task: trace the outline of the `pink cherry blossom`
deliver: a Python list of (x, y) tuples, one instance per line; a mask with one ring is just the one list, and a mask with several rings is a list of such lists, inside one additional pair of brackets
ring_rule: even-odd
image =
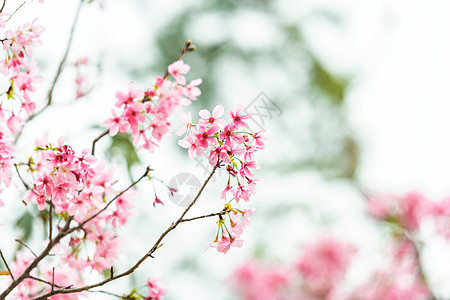
[(176, 82), (183, 85), (186, 84), (186, 80), (184, 76), (182, 76), (186, 74), (190, 71), (190, 66), (186, 64), (181, 60), (179, 60), (169, 65), (168, 70), (169, 74), (176, 80)]
[(238, 107), (234, 112), (231, 109), (229, 112), (231, 118), (234, 125), (238, 127), (244, 127), (242, 128), (248, 127), (248, 125), (244, 120), (250, 119), (251, 116), (243, 112), (242, 107)]
[(224, 107), (221, 105), (219, 105), (214, 108), (212, 115), (208, 110), (204, 109), (199, 112), (199, 114), (201, 118), (198, 123), (201, 128), (206, 128), (204, 127), (215, 125), (219, 127), (219, 128), (225, 126), (227, 122), (223, 119), (219, 119), (224, 113)]

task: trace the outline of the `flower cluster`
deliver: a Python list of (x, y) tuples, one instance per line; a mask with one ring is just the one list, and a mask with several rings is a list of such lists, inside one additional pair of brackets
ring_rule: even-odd
[[(225, 168), (228, 174), (227, 184), (220, 197), (230, 204), (233, 200), (238, 204), (240, 200), (249, 201), (251, 195), (255, 193), (255, 188), (257, 180), (251, 170), (259, 168), (255, 160), (255, 153), (264, 148), (265, 137), (260, 132), (252, 133), (248, 132), (248, 125), (245, 121), (250, 119), (250, 115), (245, 113), (240, 107), (234, 111), (230, 109), (229, 114), (231, 121), (227, 122), (221, 118), (224, 114), (224, 108), (221, 104), (213, 109), (212, 113), (205, 109), (199, 112), (200, 118), (197, 124), (192, 124), (192, 116), (188, 114), (184, 115), (185, 125), (177, 131), (178, 135), (186, 135), (179, 143), (180, 146), (188, 149), (189, 156), (191, 159), (203, 153), (207, 153), (209, 162), (213, 166), (217, 165)], [(225, 227), (225, 220), (221, 217), (218, 222), (219, 228), (218, 236), (210, 246), (215, 247), (218, 251), (226, 253), (231, 245), (240, 247), (243, 242), (239, 238), (245, 225), (249, 223), (249, 219), (254, 209), (240, 210), (225, 206), (225, 211), (230, 211), (230, 228)], [(237, 215), (242, 215), (243, 221), (239, 221)]]
[[(77, 156), (72, 148), (60, 139), (57, 148), (45, 141), (39, 141), (36, 150), (36, 157), (29, 158), (28, 166), (34, 177), (32, 189), (27, 193), (26, 201), (37, 204), (39, 210), (45, 210), (49, 205), (62, 220), (66, 220), (70, 217), (79, 224), (83, 225), (80, 229), (73, 232), (65, 242), (61, 242), (54, 250), (60, 260), (57, 269), (66, 267), (81, 274), (86, 269), (96, 270), (100, 273), (111, 267), (118, 254), (117, 248), (119, 241), (116, 232), (120, 224), (125, 224), (130, 214), (131, 201), (129, 192), (119, 195), (113, 188), (113, 172), (100, 163), (96, 163), (96, 159), (90, 155), (88, 150), (83, 150), (81, 154)], [(107, 198), (114, 196), (114, 205), (108, 205)], [(61, 225), (56, 228), (60, 229)]]
[[(20, 131), (26, 115), (31, 115), (35, 109), (36, 105), (30, 98), (29, 93), (35, 91), (33, 83), (40, 81), (40, 77), (36, 76), (38, 69), (35, 62), (30, 60), (32, 56), (32, 47), (41, 45), (39, 37), (44, 30), (42, 26), (35, 24), (36, 20), (24, 24), (16, 30), (6, 30), (6, 22), (10, 15), (5, 13), (0, 13), (0, 28), (4, 30), (2, 41), (3, 49), (5, 52), (4, 59), (0, 61), (0, 73), (4, 75), (8, 81), (10, 87), (5, 92), (8, 99), (17, 99), (20, 101), (8, 101), (7, 106), (5, 101), (0, 101), (0, 122), (6, 126), (0, 126), (0, 194), (2, 185), (8, 187), (10, 183), (11, 177), (12, 158), (14, 154), (14, 150), (11, 144), (12, 136)], [(0, 200), (0, 206), (4, 205), (1, 199)]]
[(422, 300), (429, 299), (430, 293), (420, 274), (414, 246), (410, 241), (403, 239), (393, 243), (386, 253), (388, 265), (386, 269), (375, 269), (367, 282), (360, 285), (351, 286), (345, 281), (345, 277), (348, 272), (357, 250), (355, 246), (326, 235), (305, 245), (302, 250), (302, 254), (296, 262), (287, 262), (283, 265), (277, 264), (276, 267), (264, 265), (256, 261), (249, 262), (236, 269), (233, 275), (233, 281), (235, 289), (244, 300), (278, 299), (319, 300), (317, 299), (338, 300), (382, 300), (405, 299)]
[(414, 246), (411, 241), (405, 239), (401, 239), (394, 244), (387, 254), (391, 260), (386, 270), (377, 270), (367, 282), (355, 290), (352, 295), (352, 299), (370, 300), (381, 299), (402, 299), (421, 300), (430, 299), (431, 294), (429, 289), (425, 284), (424, 280), (418, 272), (418, 263)]
[(239, 238), (243, 233), (245, 227), (250, 224), (250, 218), (253, 213), (254, 208), (246, 209), (242, 209), (232, 208), (230, 204), (226, 204), (223, 211), (228, 215), (229, 226), (226, 225), (226, 220), (221, 214), (217, 222), (218, 228), (215, 240), (211, 243), (208, 247), (216, 248), (216, 250), (223, 253), (227, 253), (231, 246), (236, 247), (241, 247), (243, 244), (243, 240)]
[(335, 238), (328, 236), (323, 236), (317, 240), (305, 245), (302, 254), (296, 263), (289, 262), (285, 265), (277, 264), (277, 267), (265, 266), (255, 261), (245, 264), (234, 271), (234, 286), (244, 300), (268, 299), (348, 299), (340, 293), (339, 288), (356, 250), (353, 245), (340, 241)]
[(252, 261), (241, 266), (235, 270), (233, 276), (235, 288), (243, 300), (278, 300), (287, 299), (282, 295), (285, 295), (285, 291), (288, 287), (290, 282), (290, 277), (286, 271), (285, 268), (277, 266), (264, 266), (256, 261)]
[[(2, 39), (3, 49), (6, 53), (6, 58), (0, 62), (0, 72), (9, 79), (10, 87), (6, 93), (9, 99), (19, 99), (21, 104), (18, 112), (10, 111), (11, 118), (18, 115), (23, 111), (28, 115), (32, 114), (36, 106), (30, 97), (30, 93), (35, 91), (33, 84), (42, 80), (42, 78), (37, 76), (38, 68), (35, 62), (30, 60), (32, 57), (32, 47), (37, 47), (41, 45), (40, 36), (43, 32), (44, 28), (36, 23), (37, 19), (33, 21), (25, 23), (16, 30), (6, 30)], [(9, 16), (6, 14), (0, 14), (0, 28), (4, 28), (5, 24), (4, 17)], [(15, 129), (9, 128), (15, 133)]]
[(442, 201), (432, 201), (425, 196), (417, 192), (411, 192), (402, 196), (398, 196), (386, 194), (382, 194), (369, 196), (367, 200), (368, 208), (368, 212), (374, 217), (380, 220), (394, 225), (401, 229), (406, 231), (410, 234), (418, 234), (423, 220), (427, 217), (434, 220), (437, 232), (446, 238), (450, 240), (450, 199), (445, 199)]
[(357, 248), (350, 244), (342, 242), (332, 237), (325, 236), (304, 247), (302, 255), (296, 265), (297, 269), (302, 276), (305, 289), (312, 298), (323, 299), (329, 299), (330, 296), (337, 292), (334, 290), (338, 287), (344, 276)]
[(162, 294), (163, 295), (164, 294), (166, 290), (161, 286), (160, 281), (159, 279), (148, 279), (147, 284), (147, 286), (149, 290), (149, 296), (144, 298), (146, 300), (163, 300)]
[(133, 144), (138, 146), (138, 150), (142, 148), (152, 151), (165, 134), (170, 133), (170, 122), (167, 120), (174, 110), (178, 109), (182, 109), (182, 105), (188, 105), (200, 95), (200, 90), (197, 86), (202, 83), (201, 79), (192, 80), (188, 85), (184, 76), (191, 68), (180, 60), (170, 65), (168, 69), (169, 73), (175, 80), (173, 81), (161, 76), (157, 76), (155, 84), (151, 88), (144, 91), (135, 89), (134, 83), (130, 83), (128, 89), (128, 93), (117, 92), (116, 95), (117, 100), (115, 104), (117, 108), (122, 108), (121, 114), (117, 114), (114, 110), (112, 111), (113, 117), (105, 121), (105, 125), (109, 127), (109, 133), (113, 136), (119, 132), (123, 133), (127, 132), (131, 134), (133, 139)]

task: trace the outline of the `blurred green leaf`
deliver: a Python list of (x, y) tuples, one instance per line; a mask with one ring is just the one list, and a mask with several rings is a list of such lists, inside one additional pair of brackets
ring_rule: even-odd
[(124, 159), (126, 164), (127, 170), (131, 181), (133, 181), (131, 173), (131, 168), (137, 164), (141, 162), (137, 154), (134, 146), (132, 143), (130, 134), (119, 133), (113, 137), (112, 136), (112, 141), (110, 145), (106, 150), (106, 154), (109, 159), (115, 158)]
[(332, 74), (314, 57), (312, 57), (311, 78), (312, 86), (316, 88), (321, 92), (330, 100), (332, 104), (341, 105), (343, 102), (347, 86), (348, 86), (348, 81), (344, 79), (338, 77)]
[(22, 235), (21, 239), (24, 243), (25, 242), (31, 237), (33, 230), (33, 220), (34, 220), (33, 216), (29, 211), (25, 211), (19, 218), (14, 225), (18, 228), (22, 230)]

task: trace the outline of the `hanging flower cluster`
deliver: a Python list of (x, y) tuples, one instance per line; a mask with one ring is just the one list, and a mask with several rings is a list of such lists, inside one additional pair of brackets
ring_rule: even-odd
[(192, 124), (192, 118), (190, 114), (184, 115), (185, 125), (178, 130), (177, 134), (186, 136), (178, 142), (181, 147), (187, 148), (191, 159), (205, 152), (208, 156), (209, 162), (212, 166), (216, 165), (225, 168), (228, 174), (227, 184), (220, 197), (229, 203), (223, 209), (229, 216), (228, 220), (229, 226), (226, 225), (226, 220), (221, 215), (218, 222), (219, 229), (216, 238), (210, 246), (215, 248), (220, 252), (226, 253), (231, 246), (242, 247), (241, 235), (244, 227), (249, 223), (249, 219), (254, 209), (238, 209), (231, 206), (233, 200), (237, 205), (240, 200), (249, 201), (251, 196), (255, 192), (256, 180), (251, 170), (259, 168), (255, 160), (255, 153), (264, 148), (265, 138), (261, 132), (252, 133), (248, 132), (248, 125), (245, 121), (252, 117), (240, 108), (234, 111), (230, 109), (229, 114), (231, 121), (227, 122), (221, 118), (224, 114), (224, 108), (221, 104), (214, 108), (212, 113), (204, 109), (199, 112), (200, 118), (197, 124)]

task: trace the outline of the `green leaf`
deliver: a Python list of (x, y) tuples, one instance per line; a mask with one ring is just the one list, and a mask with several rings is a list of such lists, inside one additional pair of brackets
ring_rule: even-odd
[(126, 165), (131, 181), (132, 179), (131, 172), (131, 168), (136, 164), (140, 163), (140, 160), (137, 154), (134, 146), (132, 143), (130, 134), (119, 133), (113, 137), (112, 136), (112, 141), (109, 147), (106, 151), (106, 154), (109, 159), (117, 158), (125, 160)]
[(25, 242), (31, 237), (33, 228), (33, 216), (29, 211), (25, 211), (19, 218), (16, 222), (15, 226), (21, 229), (23, 233), (21, 240)]
[(348, 86), (348, 81), (332, 74), (314, 57), (312, 57), (311, 76), (311, 80), (313, 87), (316, 87), (321, 92), (334, 104), (341, 105), (343, 102), (347, 86)]

